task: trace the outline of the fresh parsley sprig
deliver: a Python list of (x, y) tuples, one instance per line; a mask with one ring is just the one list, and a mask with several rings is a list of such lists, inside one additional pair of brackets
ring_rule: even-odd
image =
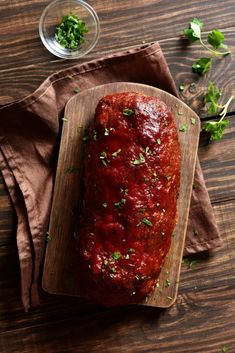
[(206, 131), (211, 133), (210, 139), (213, 140), (218, 140), (222, 137), (224, 130), (229, 124), (229, 120), (224, 118), (226, 115), (230, 104), (234, 97), (235, 96), (231, 96), (227, 102), (224, 105), (218, 104), (220, 99), (222, 95), (221, 89), (215, 90), (214, 83), (210, 82), (208, 90), (206, 94), (205, 93), (204, 101), (207, 106), (208, 112), (211, 115), (216, 114), (219, 108), (221, 110), (219, 114), (221, 117), (219, 121), (210, 121), (205, 124), (204, 125), (202, 131)]
[(207, 39), (207, 43), (211, 45), (211, 47), (204, 43), (202, 39), (202, 31), (204, 24), (204, 23), (197, 18), (194, 18), (189, 24), (189, 28), (184, 30), (184, 34), (190, 41), (194, 42), (198, 40), (199, 40), (202, 46), (209, 51), (215, 56), (227, 55), (231, 53), (231, 52), (227, 50), (225, 51), (218, 51), (219, 48), (227, 49), (227, 46), (223, 43), (224, 39), (224, 34), (220, 31), (216, 29), (212, 30), (208, 35)]
[[(202, 46), (211, 53), (211, 57), (204, 57), (197, 59), (195, 63), (192, 66), (192, 70), (197, 73), (202, 74), (206, 73), (210, 69), (213, 57), (217, 56), (218, 57), (227, 55), (231, 53), (227, 48), (227, 46), (223, 43), (224, 39), (224, 35), (219, 29), (215, 29), (210, 32), (207, 37), (207, 45), (202, 39), (202, 30), (204, 25), (202, 21), (197, 18), (193, 18), (189, 24), (189, 28), (183, 30), (183, 32), (185, 37), (189, 39), (191, 42), (195, 42), (199, 40)], [(217, 50), (219, 49), (223, 49), (223, 51)]]

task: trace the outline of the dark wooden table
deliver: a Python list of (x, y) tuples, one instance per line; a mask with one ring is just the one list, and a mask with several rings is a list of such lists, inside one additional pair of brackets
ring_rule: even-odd
[[(199, 261), (191, 269), (183, 263), (178, 300), (169, 310), (140, 307), (106, 310), (94, 305), (82, 305), (75, 299), (49, 296), (44, 306), (25, 314), (20, 299), (20, 280), (15, 237), (16, 219), (2, 178), (0, 176), (0, 352), (38, 353), (45, 352), (51, 353), (132, 352), (197, 353), (205, 352), (212, 353), (221, 352), (224, 346), (229, 347), (229, 353), (235, 352), (235, 119), (232, 117), (230, 125), (221, 141), (211, 143), (207, 146), (199, 148), (199, 156), (216, 217), (223, 239), (223, 246), (208, 253), (195, 256)], [(212, 79), (224, 91), (224, 99), (235, 93), (235, 59), (231, 56), (226, 57), (222, 62), (216, 61), (211, 72), (200, 78), (191, 73), (191, 65), (194, 59), (202, 54), (201, 48), (196, 44), (189, 48), (183, 47), (180, 38), (181, 31), (192, 17), (197, 16), (205, 22), (207, 31), (217, 27), (226, 34), (226, 42), (235, 55), (235, 0), (216, 1), (204, 0), (134, 0), (92, 0), (88, 2), (97, 10), (101, 23), (101, 36), (97, 46), (85, 60), (90, 60), (121, 49), (139, 45), (144, 41), (148, 42), (159, 40), (177, 85), (182, 82), (196, 82), (196, 92), (190, 92), (187, 88), (181, 96), (192, 108), (199, 112), (202, 94)], [(42, 11), (49, 1), (42, 0), (12, 0), (7, 2), (0, 0), (0, 74), (0, 103), (5, 103), (30, 93), (51, 73), (74, 64), (69, 61), (58, 59), (47, 52), (41, 43), (38, 34), (38, 22)]]

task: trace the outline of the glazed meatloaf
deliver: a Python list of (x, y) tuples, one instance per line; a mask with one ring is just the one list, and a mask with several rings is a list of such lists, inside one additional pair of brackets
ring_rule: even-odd
[(89, 128), (85, 153), (84, 192), (83, 212), (80, 227), (79, 250), (79, 269), (87, 296), (94, 301), (109, 306), (123, 305), (142, 301), (146, 297), (152, 292), (156, 285), (164, 259), (170, 247), (172, 234), (176, 223), (177, 198), (179, 193), (180, 175), (180, 149), (177, 131), (171, 111), (163, 102), (156, 98), (137, 93), (127, 93), (110, 94), (100, 100), (97, 107), (94, 121)]

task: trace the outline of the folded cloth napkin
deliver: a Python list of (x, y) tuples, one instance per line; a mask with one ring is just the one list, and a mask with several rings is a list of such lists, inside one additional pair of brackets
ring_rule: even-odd
[[(177, 90), (158, 42), (123, 52), (117, 53), (107, 57), (72, 67), (54, 74), (47, 78), (37, 90), (25, 98), (0, 107), (0, 168), (18, 218), (17, 233), (17, 243), (21, 273), (22, 300), (26, 311), (39, 300), (38, 294), (40, 289), (39, 276), (45, 248), (45, 237), (49, 220), (59, 143), (61, 122), (65, 105), (78, 88), (82, 90), (98, 85), (112, 82), (125, 81), (142, 83), (158, 87), (177, 96)], [(200, 167), (199, 162), (197, 162), (195, 173), (195, 186), (192, 197), (185, 249), (185, 255), (209, 249), (220, 245), (221, 241)]]

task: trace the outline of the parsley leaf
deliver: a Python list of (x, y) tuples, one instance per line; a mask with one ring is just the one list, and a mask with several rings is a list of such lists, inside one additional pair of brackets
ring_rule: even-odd
[(134, 112), (132, 109), (126, 108), (123, 110), (123, 115), (128, 116), (126, 117), (130, 117)]
[(165, 286), (165, 287), (169, 287), (171, 285), (171, 281), (168, 279), (166, 279)]
[(112, 254), (111, 255), (112, 259), (117, 260), (121, 257), (121, 253), (118, 251), (117, 251)]
[(199, 18), (195, 18), (189, 23), (189, 27), (188, 29), (184, 29), (183, 34), (192, 42), (194, 42), (200, 39), (201, 37), (201, 31), (203, 27), (203, 22), (198, 19)]
[(211, 133), (211, 135), (210, 139), (213, 140), (218, 140), (222, 138), (223, 132), (225, 128), (229, 125), (229, 121), (227, 119), (223, 119), (223, 120), (217, 122), (215, 121), (208, 122), (203, 126), (203, 130)]
[(211, 115), (216, 114), (218, 106), (218, 102), (221, 97), (222, 93), (220, 89), (219, 88), (216, 92), (214, 86), (212, 82), (210, 82), (208, 91), (207, 92), (205, 96), (204, 95), (204, 100), (205, 104), (208, 104), (208, 113)]
[(151, 155), (151, 151), (148, 145), (145, 150), (145, 152), (147, 156)]
[(150, 227), (154, 226), (153, 225), (152, 222), (145, 218), (143, 218), (141, 222), (146, 225)]
[(76, 94), (80, 92), (80, 89), (76, 87), (76, 88), (73, 89), (73, 92)]
[(229, 347), (228, 346), (224, 346), (221, 348), (221, 352), (224, 353), (228, 352), (229, 351)]
[(192, 66), (192, 68), (193, 72), (201, 74), (208, 72), (211, 66), (211, 60), (213, 60), (209, 57), (202, 57), (195, 61), (195, 62)]
[(105, 136), (108, 136), (109, 135), (111, 130), (114, 130), (111, 128), (105, 128), (104, 133)]
[(116, 208), (121, 208), (122, 206), (126, 204), (126, 199), (125, 198), (121, 198), (119, 202), (114, 203), (114, 206), (118, 207)]
[(184, 124), (180, 126), (179, 131), (182, 132), (186, 132), (188, 129), (188, 125), (186, 124)]
[(114, 158), (118, 156), (118, 154), (123, 150), (119, 149), (118, 150), (112, 153), (112, 157), (114, 157)]
[(102, 153), (101, 151), (99, 158), (100, 158), (102, 163), (103, 163), (103, 165), (107, 167), (107, 163), (110, 163), (110, 160), (107, 159), (107, 154), (104, 150)]
[(188, 268), (193, 268), (191, 267), (198, 263), (198, 260), (191, 260), (189, 263)]
[(208, 38), (207, 40), (210, 45), (214, 48), (217, 49), (221, 47), (221, 46), (224, 47), (223, 43), (222, 43), (224, 39), (224, 34), (220, 31), (216, 29), (215, 29), (210, 33), (208, 34)]
[(196, 119), (193, 117), (191, 117), (191, 124), (194, 125), (196, 124)]
[(135, 159), (134, 161), (131, 161), (131, 164), (135, 165), (139, 165), (145, 163), (145, 158), (142, 153), (139, 153), (139, 159)]
[(222, 136), (225, 128), (229, 125), (229, 121), (226, 119), (224, 119), (227, 113), (227, 112), (229, 105), (234, 97), (232, 95), (230, 98), (224, 105), (220, 105), (218, 104), (219, 100), (220, 99), (222, 94), (220, 88), (216, 91), (214, 86), (212, 82), (210, 82), (208, 90), (204, 98), (204, 101), (208, 108), (208, 113), (211, 115), (215, 114), (219, 108), (222, 109), (220, 113), (221, 119), (218, 121), (210, 121), (205, 124), (204, 125), (202, 129), (204, 131), (210, 132), (211, 134), (210, 140), (217, 140), (221, 139)]

